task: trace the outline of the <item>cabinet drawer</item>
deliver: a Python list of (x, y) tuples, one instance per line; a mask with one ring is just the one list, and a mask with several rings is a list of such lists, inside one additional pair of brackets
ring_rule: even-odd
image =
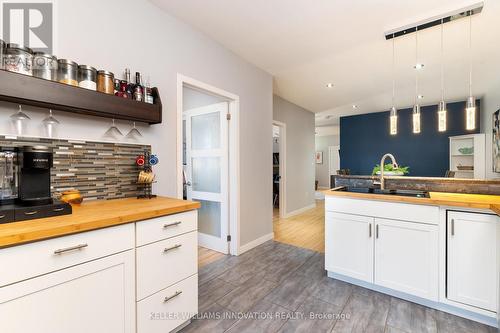
[(152, 294), (194, 274), (197, 273), (197, 232), (192, 232), (162, 241), (146, 245), (137, 249), (137, 299), (140, 300)]
[(141, 246), (150, 243), (176, 236), (185, 233), (196, 230), (197, 228), (197, 210), (155, 218), (137, 223), (137, 246)]
[(0, 249), (0, 267), (2, 267), (2, 274), (0, 274), (0, 286), (2, 286), (75, 265), (109, 255), (130, 249), (134, 247), (134, 224), (124, 225), (70, 235), (23, 245)]
[(198, 307), (198, 276), (194, 275), (137, 303), (137, 333), (164, 333), (169, 332), (189, 320), (192, 316), (196, 315)]

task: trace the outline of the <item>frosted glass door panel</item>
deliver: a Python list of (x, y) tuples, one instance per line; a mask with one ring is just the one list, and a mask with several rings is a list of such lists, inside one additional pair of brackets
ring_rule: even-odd
[(211, 113), (194, 116), (191, 119), (191, 140), (192, 144), (191, 147), (193, 150), (216, 149), (220, 148), (221, 141), (220, 122), (220, 113), (218, 112)]
[(216, 193), (220, 193), (221, 185), (221, 169), (220, 157), (196, 157), (192, 159), (192, 181), (193, 191), (206, 192)]
[(221, 225), (220, 221), (221, 217), (221, 209), (220, 202), (207, 201), (203, 200), (196, 200), (201, 203), (201, 207), (198, 211), (198, 217), (199, 231), (203, 233), (217, 237), (221, 237)]

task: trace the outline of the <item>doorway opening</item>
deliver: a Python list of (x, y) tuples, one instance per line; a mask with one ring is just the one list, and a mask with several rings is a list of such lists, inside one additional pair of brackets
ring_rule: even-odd
[(239, 197), (238, 177), (239, 171), (239, 158), (237, 149), (239, 140), (238, 127), (239, 97), (214, 87), (178, 74), (178, 115), (177, 192), (179, 198), (201, 202), (201, 207), (198, 211), (198, 237), (200, 260), (206, 263), (225, 254), (238, 254), (239, 238), (239, 221), (238, 217)]
[(273, 194), (272, 198), (273, 202), (273, 220), (286, 217), (286, 210), (286, 124), (278, 121), (273, 121), (273, 157), (272, 161), (273, 165), (273, 186), (272, 188)]

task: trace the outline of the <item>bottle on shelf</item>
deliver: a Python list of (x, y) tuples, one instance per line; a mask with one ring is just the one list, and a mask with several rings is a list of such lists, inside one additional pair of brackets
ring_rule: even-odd
[(135, 84), (131, 82), (131, 78), (130, 69), (126, 68), (125, 71), (125, 79), (127, 83), (127, 85), (125, 91), (128, 97), (129, 98), (133, 98), (134, 94), (134, 92)]
[(152, 94), (152, 90), (150, 85), (150, 81), (149, 76), (144, 84), (144, 102), (149, 103), (147, 104), (152, 104), (154, 103), (154, 99)]
[(134, 90), (133, 99), (137, 101), (144, 101), (143, 96), (144, 98), (144, 90), (142, 85), (141, 84), (141, 76), (139, 72), (136, 72), (136, 83), (134, 86)]

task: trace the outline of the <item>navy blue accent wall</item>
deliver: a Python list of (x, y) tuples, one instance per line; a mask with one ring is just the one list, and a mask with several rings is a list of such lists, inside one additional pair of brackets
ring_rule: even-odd
[[(476, 112), (476, 131), (465, 131), (465, 102), (456, 102), (447, 104), (447, 131), (442, 133), (437, 131), (437, 105), (422, 107), (421, 112), (421, 134), (412, 134), (412, 109), (398, 110), (398, 134), (393, 136), (389, 135), (389, 112), (382, 112), (344, 117), (340, 117), (340, 164), (342, 169), (350, 169), (352, 175), (370, 175), (374, 166), (379, 163), (384, 153), (393, 153), (398, 163), (403, 166), (410, 166), (410, 176), (431, 176), (442, 177), (449, 168), (449, 136), (478, 133), (479, 129), (480, 112)], [(481, 107), (478, 101), (478, 111)]]

